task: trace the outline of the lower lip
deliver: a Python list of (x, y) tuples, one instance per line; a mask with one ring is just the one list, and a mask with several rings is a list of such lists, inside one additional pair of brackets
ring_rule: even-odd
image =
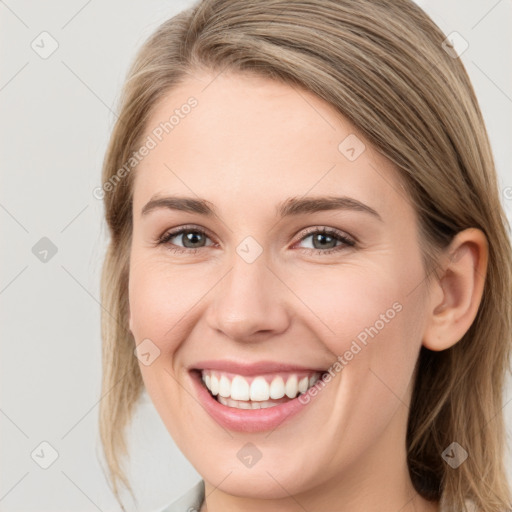
[(257, 432), (270, 430), (274, 430), (286, 420), (296, 415), (307, 407), (314, 398), (310, 396), (306, 404), (301, 403), (297, 397), (287, 402), (263, 409), (240, 409), (223, 405), (214, 398), (203, 384), (199, 371), (191, 371), (190, 374), (200, 402), (213, 419), (222, 426), (227, 429), (242, 432)]

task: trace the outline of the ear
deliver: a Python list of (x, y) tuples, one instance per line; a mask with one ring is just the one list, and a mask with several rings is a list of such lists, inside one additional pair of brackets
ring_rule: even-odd
[(468, 330), (476, 317), (483, 293), (488, 260), (488, 244), (486, 236), (481, 230), (474, 228), (469, 228), (458, 233), (444, 253), (440, 262), (440, 271), (437, 278), (432, 284), (429, 292), (427, 321), (422, 344), (427, 348), (434, 351), (441, 351), (451, 347), (459, 341)]

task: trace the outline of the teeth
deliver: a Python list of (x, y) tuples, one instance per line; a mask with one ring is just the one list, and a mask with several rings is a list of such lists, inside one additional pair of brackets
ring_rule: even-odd
[(279, 399), (285, 396), (285, 386), (284, 381), (282, 377), (278, 376), (273, 379), (271, 384), (270, 387), (270, 397), (273, 399)]
[(269, 399), (270, 392), (270, 388), (264, 377), (256, 377), (253, 381), (250, 388), (250, 399), (253, 401), (265, 401)]
[(298, 390), (298, 383), (296, 375), (292, 375), (287, 381), (286, 383), (285, 390), (286, 395), (290, 398), (294, 398), (297, 394)]
[(218, 395), (219, 389), (219, 383), (218, 378), (214, 375), (212, 375), (211, 378), (211, 385), (210, 390), (214, 396)]
[(308, 377), (305, 377), (299, 381), (298, 385), (298, 389), (300, 393), (305, 393), (307, 390), (309, 386), (308, 385)]
[(222, 375), (219, 382), (219, 395), (222, 397), (230, 397), (231, 393), (231, 383), (229, 379), (226, 376)]
[(244, 378), (240, 376), (235, 376), (232, 381), (231, 386), (231, 399), (236, 400), (248, 401), (249, 399), (250, 390), (248, 382)]
[(244, 401), (240, 401), (234, 400), (230, 398), (219, 397), (218, 401), (222, 404), (229, 407), (244, 409), (260, 409), (266, 408), (273, 407), (280, 404), (269, 401), (253, 402)]
[(278, 400), (286, 397), (293, 400), (298, 394), (304, 393), (317, 382), (321, 375), (321, 372), (315, 372), (310, 375), (301, 375), (300, 380), (298, 374), (290, 374), (285, 380), (281, 375), (277, 375), (270, 380), (270, 377), (259, 376), (251, 378), (246, 378), (240, 375), (226, 374), (209, 370), (202, 370), (202, 379), (205, 385), (218, 400), (222, 404), (243, 409), (262, 408), (279, 405), (268, 400)]

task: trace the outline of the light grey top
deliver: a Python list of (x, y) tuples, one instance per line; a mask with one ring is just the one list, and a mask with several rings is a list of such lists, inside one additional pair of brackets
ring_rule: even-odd
[[(185, 494), (176, 501), (171, 504), (155, 512), (199, 512), (205, 497), (205, 489), (204, 480), (201, 480)], [(466, 505), (471, 512), (476, 512), (476, 508), (470, 500), (466, 500)], [(440, 512), (445, 512), (445, 509), (442, 504), (442, 500), (441, 499), (440, 508)]]

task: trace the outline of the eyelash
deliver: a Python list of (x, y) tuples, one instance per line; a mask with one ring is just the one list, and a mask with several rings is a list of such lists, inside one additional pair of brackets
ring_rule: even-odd
[[(356, 242), (339, 231), (332, 228), (320, 227), (315, 227), (311, 228), (308, 228), (304, 234), (297, 243), (302, 241), (312, 235), (318, 233), (333, 237), (344, 244), (334, 248), (325, 250), (306, 248), (301, 249), (308, 254), (317, 254), (326, 255), (341, 251), (347, 247), (352, 247), (356, 245)], [(157, 240), (157, 245), (165, 244), (169, 244), (168, 250), (177, 253), (183, 253), (196, 254), (199, 249), (203, 249), (207, 247), (193, 248), (182, 248), (168, 242), (173, 238), (187, 232), (195, 232), (210, 238), (207, 232), (200, 228), (191, 226), (185, 226), (173, 231), (165, 233)]]

